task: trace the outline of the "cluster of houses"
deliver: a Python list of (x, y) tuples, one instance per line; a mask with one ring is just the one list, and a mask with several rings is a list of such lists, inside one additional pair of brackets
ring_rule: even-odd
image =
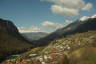
[[(86, 37), (88, 38), (82, 38), (84, 39), (80, 38), (82, 39), (78, 38), (72, 39), (68, 38), (70, 39), (68, 40), (69, 39), (65, 40), (61, 39), (63, 40), (58, 40), (54, 41), (55, 43), (56, 44), (52, 45), (51, 49), (48, 50), (50, 51), (46, 51), (45, 49), (44, 54), (42, 54), (38, 56), (38, 54), (33, 54), (33, 53), (28, 55), (29, 58), (23, 59), (22, 59), (18, 61), (15, 59), (11, 59), (7, 60), (3, 63), (1, 64), (29, 64), (27, 63), (34, 64), (57, 64), (58, 62), (58, 58), (63, 57), (65, 55), (67, 55), (72, 48), (72, 47), (76, 47), (74, 46), (78, 47), (84, 45), (89, 42), (89, 43), (94, 41), (94, 40), (93, 36), (88, 37), (90, 38)], [(80, 41), (81, 39), (83, 41), (83, 43)], [(84, 43), (85, 40), (87, 42)], [(72, 45), (73, 42), (74, 45)], [(92, 40), (89, 40), (90, 39)]]

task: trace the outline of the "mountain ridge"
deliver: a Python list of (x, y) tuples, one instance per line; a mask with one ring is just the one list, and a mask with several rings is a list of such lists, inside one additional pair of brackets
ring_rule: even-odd
[[(53, 39), (57, 39), (63, 37), (67, 37), (65, 36), (77, 33), (87, 32), (91, 30), (96, 30), (96, 17), (94, 18), (90, 18), (86, 20), (83, 21), (79, 20), (76, 21), (63, 28), (59, 29), (56, 31), (50, 34), (44, 38), (40, 38), (42, 39), (36, 41), (38, 44), (35, 45), (39, 46), (48, 45), (50, 41), (55, 40)], [(42, 42), (43, 42), (43, 43), (42, 44)], [(39, 44), (39, 43), (40, 43), (41, 44)]]
[(8, 56), (12, 54), (20, 53), (26, 51), (31, 48), (32, 48), (32, 45), (30, 44), (29, 43), (24, 37), (20, 35), (17, 28), (16, 27), (11, 21), (7, 20), (0, 19), (0, 62), (6, 58)]

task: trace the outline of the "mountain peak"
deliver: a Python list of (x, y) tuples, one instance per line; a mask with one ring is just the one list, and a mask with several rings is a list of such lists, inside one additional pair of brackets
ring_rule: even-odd
[(90, 17), (92, 18), (96, 18), (96, 14), (92, 16)]
[(7, 20), (0, 19), (0, 30), (2, 30), (8, 32), (18, 32), (18, 29), (16, 27), (11, 21)]
[(81, 21), (85, 21), (89, 19), (92, 19), (96, 18), (96, 13), (95, 15), (88, 17), (89, 16), (84, 16), (79, 19)]

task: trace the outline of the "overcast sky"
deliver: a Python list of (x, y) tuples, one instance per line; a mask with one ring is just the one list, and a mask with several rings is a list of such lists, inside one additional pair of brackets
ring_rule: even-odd
[(39, 32), (37, 31), (46, 32), (51, 32), (59, 28), (61, 28), (74, 21), (75, 20), (79, 19), (80, 17), (87, 16), (91, 16), (95, 14), (96, 14), (96, 0), (0, 0), (0, 18), (7, 19), (13, 21), (16, 26), (17, 26), (21, 33), (22, 32)]

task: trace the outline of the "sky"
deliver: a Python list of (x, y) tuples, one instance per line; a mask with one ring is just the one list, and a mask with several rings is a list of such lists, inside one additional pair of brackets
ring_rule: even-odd
[(69, 24), (70, 23), (71, 23), (76, 20), (84, 16), (91, 16), (95, 14), (96, 14), (96, 7), (95, 3), (96, 5), (96, 0), (0, 0), (0, 18), (1, 18), (12, 21), (17, 27), (18, 28), (20, 32), (52, 32)]

